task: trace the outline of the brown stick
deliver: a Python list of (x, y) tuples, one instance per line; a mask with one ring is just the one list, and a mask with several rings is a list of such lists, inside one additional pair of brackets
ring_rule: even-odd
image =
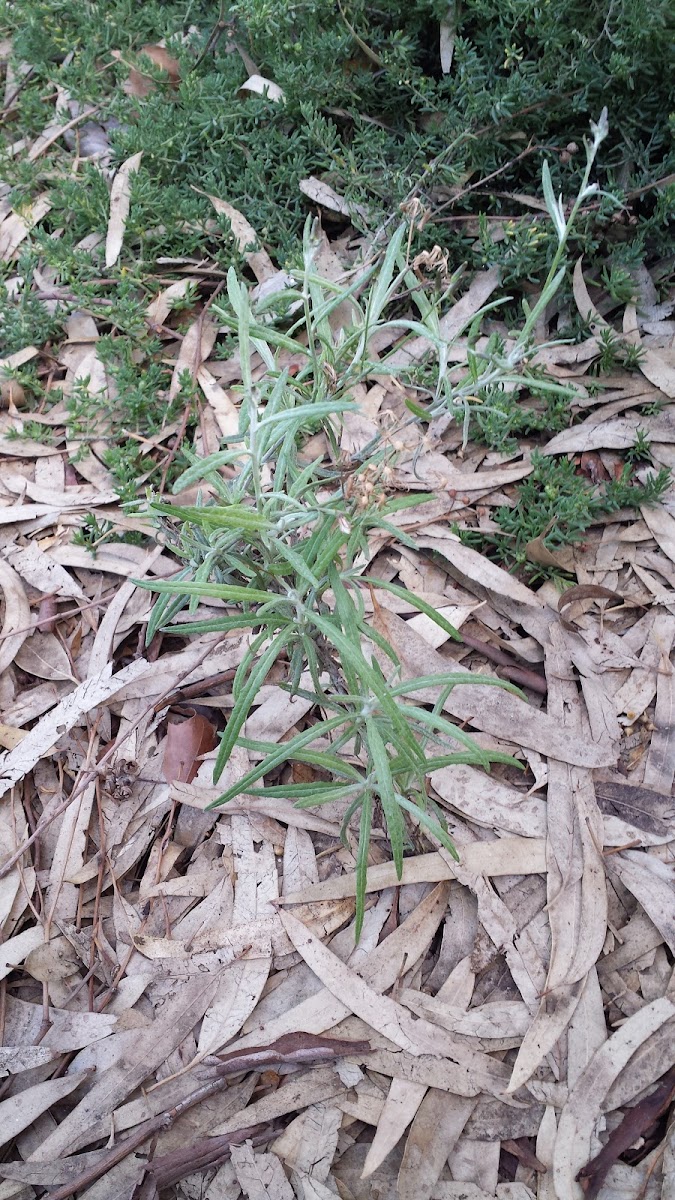
[(273, 1128), (257, 1125), (229, 1134), (203, 1138), (185, 1148), (180, 1148), (149, 1162), (145, 1170), (157, 1192), (173, 1186), (186, 1176), (209, 1167), (222, 1165), (229, 1156), (231, 1146), (249, 1140), (255, 1145), (269, 1140), (276, 1133)]
[(621, 1122), (612, 1132), (604, 1148), (579, 1171), (577, 1178), (585, 1192), (586, 1200), (595, 1200), (609, 1170), (617, 1161), (636, 1141), (669, 1107), (675, 1094), (675, 1065), (662, 1078), (656, 1089), (626, 1113)]
[[(95, 1182), (156, 1133), (171, 1127), (183, 1113), (222, 1090), (230, 1077), (282, 1063), (308, 1063), (316, 1061), (330, 1061), (349, 1054), (362, 1054), (370, 1051), (369, 1042), (325, 1038), (303, 1033), (294, 1033), (282, 1037), (272, 1044), (233, 1052), (221, 1057), (216, 1067), (217, 1076), (189, 1094), (170, 1109), (159, 1114), (140, 1125), (138, 1129), (74, 1180), (50, 1193), (49, 1200), (67, 1200), (70, 1196)], [(231, 1143), (245, 1140), (261, 1129), (260, 1124), (214, 1140), (219, 1142), (218, 1155), (223, 1155)], [(204, 1156), (206, 1149), (204, 1143), (197, 1143), (195, 1148)]]

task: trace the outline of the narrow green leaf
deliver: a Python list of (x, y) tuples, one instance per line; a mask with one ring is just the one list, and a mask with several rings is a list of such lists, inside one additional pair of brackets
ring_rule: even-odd
[(402, 874), (405, 827), (401, 811), (396, 799), (396, 793), (392, 776), (391, 767), (385, 744), (375, 721), (372, 717), (366, 719), (366, 734), (375, 772), (377, 783), (398, 878), (400, 879)]
[(419, 806), (412, 801), (399, 794), (398, 799), (399, 804), (417, 818), (421, 825), (425, 828), (446, 848), (456, 861), (459, 861), (459, 855), (455, 846), (446, 831)]
[(369, 793), (365, 793), (362, 801), (358, 850), (356, 864), (356, 899), (355, 940), (357, 944), (361, 934), (365, 910), (365, 903), (370, 837), (372, 825), (372, 797)]
[(456, 641), (462, 641), (461, 635), (456, 628), (449, 623), (435, 608), (402, 586), (369, 576), (361, 576), (362, 581), (371, 585), (390, 592), (409, 603), (419, 611), (425, 614), (445, 632)]
[[(336, 717), (308, 728), (287, 743), (273, 745), (273, 749), (263, 761), (253, 768), (240, 780), (207, 807), (212, 808), (228, 802), (237, 795), (245, 794), (249, 786), (282, 763), (297, 757), (297, 751), (308, 745), (318, 737), (323, 736), (344, 724), (344, 717)], [(226, 735), (232, 721), (231, 717), (226, 730)], [(236, 734), (231, 744), (238, 740)]]
[(274, 539), (274, 545), (277, 551), (287, 562), (292, 569), (307, 583), (312, 587), (319, 590), (320, 586), (319, 581), (307, 565), (300, 554), (290, 547), (281, 539)]
[(203, 621), (181, 624), (164, 624), (163, 628), (177, 636), (189, 636), (212, 632), (225, 632), (240, 628), (254, 628), (258, 626), (274, 627), (285, 623), (284, 618), (278, 616), (260, 616), (256, 613), (250, 615), (244, 614), (233, 616), (225, 616)]
[(272, 528), (270, 522), (246, 506), (234, 504), (226, 506), (209, 505), (186, 507), (154, 502), (150, 506), (152, 511), (195, 524), (238, 530), (243, 532), (262, 531)]
[(247, 685), (237, 698), (224, 732), (214, 768), (213, 779), (217, 782), (227, 762), (241, 730), (247, 718), (254, 700), (271, 667), (292, 636), (292, 630), (288, 628), (277, 635), (260, 658), (250, 676)]
[(431, 420), (431, 416), (427, 409), (426, 409), (408, 397), (406, 397), (404, 402), (407, 409), (414, 415), (420, 419), (427, 421)]
[(263, 603), (269, 601), (270, 593), (248, 587), (211, 583), (200, 583), (177, 579), (173, 580), (139, 580), (133, 579), (134, 584), (142, 588), (160, 593), (180, 594), (188, 596), (208, 596), (233, 602), (252, 603)]
[(483, 676), (473, 672), (444, 672), (436, 674), (412, 678), (404, 683), (392, 686), (391, 695), (396, 696), (403, 695), (409, 692), (429, 687), (451, 686), (471, 684), (483, 686), (492, 686), (499, 687), (514, 694), (526, 702), (527, 698), (517, 686), (507, 681), (491, 676)]

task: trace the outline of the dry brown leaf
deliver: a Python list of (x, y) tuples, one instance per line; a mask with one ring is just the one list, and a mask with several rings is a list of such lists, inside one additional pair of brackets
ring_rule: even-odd
[(96, 796), (95, 784), (90, 784), (71, 804), (60, 823), (57, 840), (53, 852), (48, 884), (48, 903), (51, 920), (76, 920), (79, 900), (77, 889), (72, 882), (83, 868), (87, 843), (87, 833), (92, 810)]
[(407, 1141), (398, 1177), (398, 1194), (401, 1200), (428, 1200), (432, 1195), (436, 1195), (435, 1188), (447, 1159), (454, 1149), (475, 1106), (475, 1101), (450, 1095), (432, 1088), (427, 1092), (414, 1118)]
[(214, 1127), (210, 1132), (214, 1136), (228, 1133), (260, 1123), (273, 1120), (288, 1113), (303, 1109), (308, 1105), (334, 1099), (345, 1094), (346, 1090), (336, 1069), (329, 1067), (291, 1075), (283, 1085), (273, 1092), (243, 1109), (235, 1116)]
[[(30, 871), (20, 868), (18, 863), (13, 869), (5, 874), (0, 881), (0, 930), (5, 939), (10, 937), (23, 910), (14, 911), (24, 897), (27, 904), (34, 887)], [(0, 804), (0, 844), (3, 856), (13, 854), (19, 844), (25, 837), (28, 827), (24, 814), (16, 796), (3, 798)]]
[(24, 642), (30, 631), (31, 619), (29, 603), (19, 575), (7, 562), (0, 558), (0, 587), (3, 593), (4, 603), (4, 614), (0, 642), (0, 675), (11, 664)]
[(675, 563), (675, 519), (661, 504), (652, 506), (644, 506), (641, 510), (642, 516), (650, 531), (662, 551), (671, 561)]
[[(200, 1054), (212, 1054), (234, 1038), (255, 1008), (268, 978), (272, 960), (271, 938), (260, 932), (258, 955), (232, 965), (223, 978), (215, 1000), (205, 1013), (197, 1046)], [(273, 850), (269, 843), (264, 843), (259, 853), (255, 852), (251, 823), (247, 816), (232, 816), (231, 820), (235, 881), (234, 903), (232, 925), (235, 935), (238, 927), (253, 926), (275, 917), (274, 901), (278, 898), (278, 882)]]
[[(297, 828), (311, 830), (333, 836), (339, 836), (340, 828), (338, 823), (329, 821), (308, 811), (295, 808), (291, 801), (279, 798), (251, 797), (243, 797), (235, 801), (228, 802), (228, 813), (246, 814), (254, 819), (258, 816), (266, 816), (272, 819)], [(172, 796), (181, 803), (203, 810), (222, 794), (223, 789), (196, 782), (190, 785), (172, 784)], [(241, 776), (246, 773), (246, 768), (241, 770)]]
[(62, 936), (51, 938), (48, 942), (44, 942), (29, 953), (24, 962), (25, 969), (32, 977), (40, 982), (50, 982), (69, 978), (75, 974), (79, 960), (67, 938)]
[(87, 1076), (88, 1072), (78, 1072), (64, 1077), (51, 1079), (24, 1089), (20, 1094), (20, 1103), (14, 1096), (0, 1102), (0, 1145), (4, 1145), (27, 1128), (52, 1106), (67, 1096), (83, 1083)]
[(638, 830), (653, 834), (656, 838), (671, 839), (673, 818), (675, 817), (675, 802), (673, 798), (647, 788), (600, 780), (596, 782), (596, 797), (607, 826), (608, 817), (617, 816), (623, 825), (627, 824)]
[[(500, 267), (494, 266), (483, 272), (478, 272), (467, 290), (441, 319), (439, 333), (443, 340), (450, 343), (459, 337), (477, 311), (486, 303), (499, 285), (501, 274)], [(393, 365), (403, 365), (420, 360), (431, 348), (429, 341), (421, 336), (408, 342), (403, 348), (395, 350), (385, 361), (386, 366)]]
[(15, 749), (0, 757), (0, 797), (33, 768), (43, 755), (47, 754), (63, 734), (69, 731), (85, 713), (90, 713), (97, 705), (106, 701), (134, 680), (140, 677), (147, 668), (147, 664), (142, 659), (133, 662), (113, 676), (111, 663), (99, 675), (85, 681), (66, 697), (50, 712), (46, 714)]
[(587, 323), (594, 334), (603, 329), (610, 328), (591, 300), (584, 280), (582, 264), (583, 256), (576, 261), (573, 276), (573, 293), (576, 304), (583, 321)]
[(323, 1104), (308, 1106), (284, 1131), (271, 1145), (272, 1151), (294, 1172), (299, 1172), (321, 1182), (328, 1178), (337, 1146), (342, 1111), (334, 1106)]
[(664, 940), (675, 954), (675, 880), (672, 869), (666, 864), (648, 854), (630, 851), (614, 856), (608, 867), (611, 876), (619, 878), (621, 882), (634, 896), (662, 935)]
[(669, 662), (667, 671), (661, 671), (657, 678), (656, 706), (654, 716), (655, 729), (652, 736), (642, 783), (647, 787), (670, 797), (675, 777), (675, 679)]
[[(50, 1027), (39, 1044), (59, 1053), (71, 1053), (108, 1036), (113, 1032), (118, 1018), (112, 1014), (69, 1011), (49, 1007)], [(31, 1045), (40, 1034), (45, 1011), (41, 1004), (32, 1004), (8, 995), (7, 1001), (5, 1037), (12, 1045)]]
[(430, 778), (433, 787), (443, 801), (475, 823), (484, 826), (522, 837), (544, 838), (546, 834), (546, 804), (541, 798), (519, 790), (475, 768), (465, 765), (455, 765), (433, 772)]
[(142, 150), (128, 158), (119, 168), (113, 180), (110, 196), (110, 207), (105, 248), (105, 265), (108, 270), (116, 263), (121, 252), (130, 206), (132, 175), (139, 170), (142, 157)]
[(470, 547), (463, 545), (459, 538), (444, 531), (441, 537), (439, 528), (435, 526), (432, 532), (422, 531), (416, 540), (421, 547), (427, 548), (441, 555), (450, 572), (474, 592), (477, 587), (487, 590), (496, 601), (499, 597), (504, 597), (537, 611), (543, 611), (541, 600), (528, 588), (513, 576)]
[(195, 380), (203, 363), (210, 355), (213, 349), (217, 334), (217, 329), (209, 314), (203, 312), (188, 328), (183, 338), (178, 357), (175, 364), (169, 389), (169, 399), (175, 399), (183, 386), (182, 377), (186, 372)]
[[(357, 948), (350, 961), (371, 986), (383, 991), (392, 986), (405, 967), (426, 952), (445, 911), (448, 894), (447, 884), (439, 884), (417, 907), (406, 920), (393, 931), (386, 939), (363, 957)], [(337, 1024), (352, 1011), (325, 988), (317, 993), (259, 1026), (239, 1041), (238, 1046), (254, 1045), (259, 1040), (271, 1041), (298, 1028), (320, 1034)]]
[(294, 1200), (294, 1192), (284, 1173), (280, 1160), (272, 1153), (254, 1153), (251, 1141), (241, 1144), (232, 1146), (230, 1156), (238, 1180), (246, 1197), (250, 1200)]
[(596, 1052), (570, 1092), (569, 1097), (560, 1115), (553, 1156), (553, 1167), (556, 1195), (581, 1200), (583, 1196), (581, 1188), (575, 1181), (579, 1171), (590, 1158), (593, 1132), (601, 1110), (602, 1103), (611, 1085), (639, 1047), (666, 1022), (675, 1016), (675, 1007), (664, 997), (646, 1006), (626, 1021)]
[(426, 1085), (395, 1078), (393, 1078), (371, 1143), (364, 1164), (362, 1174), (363, 1179), (370, 1178), (399, 1141), (417, 1113), (427, 1091)]
[(675, 367), (653, 348), (642, 346), (642, 355), (639, 361), (639, 368), (644, 376), (662, 392), (671, 399), (675, 397)]
[(146, 318), (149, 324), (159, 326), (164, 325), (172, 310), (174, 303), (184, 298), (189, 287), (193, 286), (200, 281), (195, 277), (186, 276), (185, 278), (177, 281), (162, 289), (148, 306), (146, 312)]
[(614, 601), (620, 605), (624, 603), (624, 597), (610, 589), (593, 584), (574, 586), (566, 589), (560, 597), (558, 603), (558, 611), (561, 615), (561, 622), (564, 627), (572, 631), (576, 631), (576, 627), (570, 618), (570, 614), (562, 615), (566, 609), (575, 604), (589, 600), (602, 601)]
[(148, 1026), (134, 1031), (133, 1055), (104, 1070), (86, 1095), (30, 1156), (32, 1160), (44, 1162), (74, 1152), (90, 1142), (106, 1136), (110, 1126), (110, 1115), (116, 1107), (165, 1061), (201, 1018), (219, 985), (220, 973), (207, 973), (181, 982), (175, 987), (173, 997), (166, 1000), (159, 1019)]
[(35, 925), (26, 929), (22, 932), (4, 941), (0, 947), (0, 979), (4, 978), (17, 966), (22, 963), (29, 954), (43, 943), (43, 932), (40, 926)]
[(3, 1078), (8, 1075), (30, 1070), (50, 1062), (57, 1056), (58, 1052), (45, 1046), (11, 1046), (7, 1045), (0, 1048), (0, 1074)]
[(198, 770), (198, 760), (216, 746), (216, 730), (212, 723), (199, 713), (194, 713), (191, 717), (179, 720), (170, 720), (167, 727), (167, 735), (164, 742), (163, 763), (163, 775), (168, 783), (181, 782), (191, 782)]
[[(173, 87), (177, 86), (180, 79), (180, 66), (177, 60), (168, 52), (164, 46), (157, 44), (146, 44), (141, 49), (140, 54), (148, 57), (157, 68), (166, 73), (169, 81)], [(144, 98), (156, 89), (156, 84), (152, 77), (143, 73), (139, 67), (131, 67), (129, 75), (122, 85), (123, 91), (128, 95), (138, 98)], [(114, 57), (121, 58), (120, 52), (113, 52)]]
[(33, 587), (47, 595), (66, 596), (86, 603), (87, 597), (80, 586), (70, 573), (64, 569), (46, 552), (41, 549), (35, 541), (30, 541), (26, 545), (9, 548), (5, 553), (7, 559), (18, 573)]
[[(590, 774), (557, 761), (549, 761), (547, 840), (547, 910), (551, 931), (551, 953), (544, 995), (535, 1020), (524, 1038), (513, 1072), (510, 1088), (514, 1090), (523, 1084), (558, 1040), (572, 1016), (583, 990), (583, 982), (600, 955), (605, 940), (607, 919), (607, 897), (602, 849), (603, 839), (602, 823)], [(549, 707), (570, 739), (582, 739), (584, 735), (581, 706), (572, 677), (563, 630), (552, 628), (546, 663), (549, 682)]]
[[(580, 453), (601, 449), (628, 450), (635, 445), (639, 429), (644, 427), (645, 418), (640, 415), (619, 417), (597, 423), (591, 419), (555, 435), (540, 451), (545, 455)], [(675, 423), (667, 410), (659, 416), (650, 418), (649, 427), (650, 436), (656, 441), (669, 444), (675, 442)]]
[(439, 52), (441, 68), (443, 75), (450, 74), (454, 53), (454, 48), (456, 28), (455, 5), (451, 3), (448, 9), (447, 17), (440, 22), (439, 33)]
[(257, 245), (259, 240), (257, 233), (240, 211), (233, 206), (218, 197), (205, 193), (218, 213), (225, 216), (230, 223), (232, 235), (238, 250), (243, 255), (250, 266), (259, 282), (262, 283), (279, 274), (267, 251), (263, 249), (255, 250), (250, 248)]
[(471, 494), (478, 492), (488, 494), (496, 489), (517, 482), (531, 473), (532, 465), (528, 462), (516, 467), (472, 472), (460, 472), (449, 462), (445, 455), (429, 453), (419, 456), (414, 463), (400, 465), (392, 469), (392, 482), (399, 487), (414, 490), (434, 489), (447, 491), (449, 495), (467, 503), (469, 499), (475, 502), (476, 496)]
[(311, 200), (323, 208), (335, 213), (352, 218), (357, 217), (363, 221), (367, 221), (367, 210), (360, 204), (349, 203), (332, 188), (328, 183), (313, 176), (300, 180), (298, 185), (301, 192)]
[[(495, 687), (481, 686), (478, 675), (476, 684), (464, 684), (453, 689), (443, 705), (444, 711), (484, 732), (517, 745), (523, 745), (565, 763), (589, 767), (613, 765), (617, 758), (613, 746), (594, 743), (589, 739), (571, 740), (560, 727), (559, 722), (510, 693)], [(402, 679), (459, 671), (461, 667), (431, 648), (395, 614), (381, 608), (375, 614), (373, 624), (395, 650), (402, 665)], [(411, 698), (427, 702), (434, 699), (439, 690), (432, 687), (410, 691)]]
[(18, 248), (31, 231), (51, 209), (52, 205), (47, 193), (43, 193), (19, 212), (11, 212), (0, 225), (0, 261), (8, 261), (15, 257)]
[[(399, 881), (394, 862), (386, 863), (367, 869), (366, 893), (402, 884), (448, 880), (455, 878), (459, 870), (487, 875), (536, 874), (545, 871), (544, 839), (504, 838), (493, 842), (484, 842), (463, 846), (461, 852), (461, 864), (448, 863), (439, 852), (414, 856), (403, 860), (403, 872)], [(356, 873), (333, 877), (282, 898), (284, 904), (310, 903), (356, 895)]]
[(485, 1055), (468, 1049), (443, 1031), (422, 1019), (414, 1021), (405, 1009), (393, 1000), (376, 992), (358, 975), (338, 959), (298, 921), (287, 913), (282, 911), (281, 919), (290, 938), (307, 963), (334, 995), (371, 1028), (375, 1030), (396, 1046), (414, 1056), (427, 1054), (450, 1059), (451, 1072), (455, 1078), (457, 1095), (474, 1096), (483, 1091), (496, 1095), (503, 1094), (507, 1073)]
[(5, 379), (18, 368), (34, 358), (39, 354), (38, 348), (34, 346), (26, 346), (20, 350), (0, 359), (0, 380)]
[(222, 437), (229, 437), (237, 433), (239, 428), (239, 411), (229, 394), (216, 380), (203, 364), (197, 371), (197, 381), (214, 413)]
[(554, 553), (545, 545), (545, 536), (540, 536), (527, 542), (525, 548), (525, 554), (530, 561), (547, 566), (551, 566), (563, 571), (570, 571), (574, 569), (574, 551), (572, 547), (563, 547)]
[(48, 680), (69, 680), (77, 683), (72, 670), (70, 659), (62, 643), (54, 633), (37, 630), (27, 638), (15, 656), (15, 661), (21, 670), (35, 677)]

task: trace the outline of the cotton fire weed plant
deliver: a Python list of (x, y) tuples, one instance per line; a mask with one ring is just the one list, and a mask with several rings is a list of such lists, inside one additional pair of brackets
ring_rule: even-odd
[[(150, 510), (161, 518), (172, 548), (185, 565), (173, 580), (140, 583), (160, 594), (148, 623), (148, 641), (162, 628), (182, 636), (250, 630), (250, 642), (233, 682), (233, 705), (215, 762), (214, 779), (217, 783), (236, 744), (249, 750), (257, 763), (213, 803), (215, 807), (243, 794), (291, 798), (301, 808), (337, 801), (344, 805), (343, 840), (358, 814), (356, 935), (360, 933), (364, 913), (369, 846), (374, 825), (384, 824), (399, 878), (408, 837), (406, 816), (456, 856), (442, 813), (427, 792), (427, 776), (443, 766), (462, 763), (488, 768), (495, 762), (517, 765), (508, 755), (483, 749), (473, 737), (444, 717), (443, 706), (451, 689), (468, 682), (519, 690), (501, 680), (455, 671), (403, 680), (397, 652), (366, 618), (363, 588), (382, 589), (405, 599), (457, 641), (462, 637), (436, 610), (401, 586), (361, 574), (361, 563), (369, 561), (368, 534), (380, 529), (413, 548), (415, 544), (393, 521), (397, 512), (432, 496), (390, 497), (386, 479), (395, 450), (383, 435), (352, 466), (348, 477), (302, 455), (306, 438), (322, 430), (338, 464), (341, 415), (356, 409), (351, 395), (355, 385), (375, 375), (396, 373), (400, 368), (369, 359), (369, 344), (374, 332), (389, 329), (427, 338), (436, 355), (438, 378), (433, 413), (445, 408), (466, 425), (475, 390), (495, 381), (523, 383), (536, 319), (562, 283), (564, 249), (574, 215), (590, 191), (589, 172), (607, 126), (603, 115), (587, 149), (588, 167), (568, 221), (544, 173), (544, 193), (560, 242), (538, 303), (525, 313), (524, 325), (506, 359), (470, 357), (468, 379), (456, 386), (447, 379), (448, 347), (440, 334), (440, 302), (430, 303), (406, 260), (404, 224), (394, 234), (381, 260), (358, 272), (349, 285), (330, 282), (315, 272), (316, 239), (308, 221), (304, 241), (304, 268), (293, 287), (252, 305), (247, 287), (231, 268), (227, 279), (228, 308), (214, 306), (217, 317), (237, 334), (243, 373), (239, 429), (216, 454), (194, 461), (173, 486), (176, 493), (201, 484), (208, 492), (191, 508), (150, 499)], [(274, 666), (286, 679), (280, 686), (312, 702), (308, 727), (283, 744), (248, 739), (242, 732), (260, 689)], [(293, 761), (313, 768), (312, 782), (267, 784), (263, 781)], [(193, 615), (202, 596), (224, 601), (226, 611), (210, 619), (179, 622), (179, 613), (187, 606)], [(384, 318), (404, 290), (418, 306), (419, 319)], [(275, 351), (288, 351), (305, 360), (294, 376), (278, 365)], [(254, 349), (262, 358), (267, 374), (254, 385), (249, 362)], [(352, 317), (334, 333), (330, 318), (347, 303)], [(414, 702), (407, 698), (429, 688), (429, 702)], [(471, 322), (475, 335), (489, 304)]]

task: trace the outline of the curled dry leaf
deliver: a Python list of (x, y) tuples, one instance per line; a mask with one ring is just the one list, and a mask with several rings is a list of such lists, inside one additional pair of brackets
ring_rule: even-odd
[(562, 616), (563, 612), (574, 604), (588, 600), (612, 600), (620, 604), (624, 603), (624, 597), (608, 588), (593, 584), (570, 587), (565, 590), (558, 600), (558, 611), (561, 615), (561, 623), (567, 629), (575, 632), (575, 626), (569, 619), (569, 614), (566, 618)]
[[(150, 59), (154, 66), (166, 75), (172, 87), (176, 88), (180, 80), (180, 65), (176, 58), (169, 53), (166, 48), (158, 44), (146, 44), (141, 49), (140, 54)], [(122, 83), (122, 89), (127, 95), (142, 99), (155, 90), (157, 85), (152, 77), (142, 71), (142, 60), (138, 66), (131, 66), (128, 78)], [(114, 57), (121, 59), (120, 52), (113, 52)]]
[(279, 103), (285, 101), (285, 95), (282, 89), (274, 82), (258, 74), (252, 74), (239, 89), (239, 94), (245, 93), (256, 94), (267, 98), (275, 103)]

